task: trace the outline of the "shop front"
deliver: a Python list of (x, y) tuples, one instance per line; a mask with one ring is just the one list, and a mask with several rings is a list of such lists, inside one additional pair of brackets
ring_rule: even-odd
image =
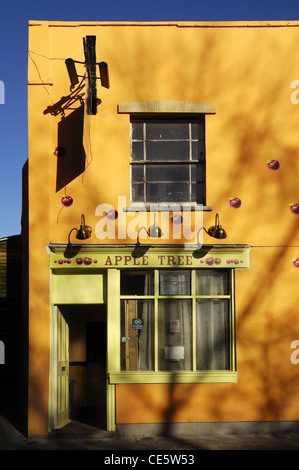
[[(187, 384), (237, 383), (235, 311), (235, 270), (249, 268), (249, 247), (245, 245), (205, 245), (198, 249), (193, 247), (136, 245), (126, 246), (72, 245), (50, 244), (51, 302), (50, 389), (49, 412), (49, 431), (63, 427), (73, 419), (89, 419), (111, 431), (116, 430), (118, 425), (133, 421), (142, 424), (168, 418), (158, 417), (146, 402), (153, 385), (162, 385), (159, 395), (163, 394), (163, 384), (175, 384), (182, 387)], [(128, 409), (124, 404), (134, 399), (137, 391), (142, 405)], [(188, 410), (188, 397), (183, 405)], [(148, 410), (144, 415), (142, 406)]]

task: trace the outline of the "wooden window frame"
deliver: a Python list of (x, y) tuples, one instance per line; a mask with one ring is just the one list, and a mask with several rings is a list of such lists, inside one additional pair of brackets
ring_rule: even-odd
[[(200, 205), (205, 206), (206, 202), (206, 170), (205, 147), (205, 120), (204, 115), (193, 116), (185, 115), (168, 115), (162, 116), (149, 117), (147, 116), (137, 117), (131, 116), (131, 158), (130, 160), (131, 194), (130, 198), (131, 204), (172, 204), (174, 203)], [(148, 158), (148, 145), (154, 144), (159, 148), (166, 143), (179, 144), (184, 144), (188, 150), (185, 158), (173, 158), (166, 156), (163, 158)], [(161, 126), (169, 126), (179, 124), (184, 125), (187, 132), (184, 137), (178, 138), (149, 138), (148, 133), (148, 129), (153, 124), (157, 124)], [(175, 194), (167, 200), (157, 196), (156, 201), (149, 193), (149, 188), (155, 185), (163, 186), (185, 185), (185, 196), (179, 197)], [(155, 167), (182, 168), (187, 169), (187, 174), (184, 178), (179, 170), (177, 177), (166, 179), (159, 181), (153, 181), (148, 178), (149, 171)], [(134, 152), (134, 145), (140, 145), (141, 153), (140, 158), (133, 158)], [(134, 125), (139, 124), (142, 129), (142, 136), (134, 136)], [(134, 188), (141, 188), (142, 198), (138, 199), (134, 194)], [(142, 179), (136, 179), (133, 173), (139, 168), (142, 173)], [(196, 137), (193, 134), (192, 126), (197, 125), (199, 133)], [(194, 156), (194, 145), (197, 145), (197, 157)]]

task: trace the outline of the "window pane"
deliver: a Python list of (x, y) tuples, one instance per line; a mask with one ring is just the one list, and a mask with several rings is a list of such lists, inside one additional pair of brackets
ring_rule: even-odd
[(132, 186), (132, 200), (135, 202), (144, 202), (144, 187), (143, 183), (133, 183)]
[(162, 182), (166, 181), (170, 182), (175, 181), (182, 181), (189, 182), (189, 164), (178, 165), (174, 165), (168, 164), (170, 165), (146, 165), (146, 181), (158, 182), (158, 181)]
[(151, 161), (164, 161), (189, 160), (189, 142), (179, 141), (164, 141), (160, 142), (146, 142), (146, 160)]
[(144, 165), (132, 165), (132, 182), (143, 182), (143, 177)]
[(192, 155), (192, 160), (203, 161), (204, 161), (204, 143), (202, 142), (193, 142), (191, 143)]
[(135, 140), (143, 140), (143, 123), (141, 122), (135, 122), (137, 123), (132, 123), (132, 139)]
[(126, 271), (121, 271), (121, 295), (154, 295), (154, 275), (153, 271), (130, 271), (124, 270)]
[(153, 312), (154, 302), (147, 300), (121, 300), (121, 370), (127, 371), (150, 370), (154, 370), (154, 329)]
[(191, 125), (191, 138), (194, 140), (203, 140), (204, 138), (204, 122), (202, 121), (198, 122), (192, 122)]
[(196, 271), (196, 295), (229, 295), (229, 270), (207, 269), (201, 269)]
[(146, 124), (146, 140), (166, 140), (185, 139), (189, 139), (189, 125), (186, 121), (185, 123), (179, 122), (154, 122)]
[(155, 184), (149, 182), (146, 186), (146, 194), (147, 194), (146, 198), (147, 202), (187, 202), (190, 200), (189, 195), (189, 183), (167, 183), (163, 184), (159, 183)]
[(202, 183), (192, 183), (191, 186), (191, 202), (195, 202), (199, 204), (205, 204), (204, 191), (204, 184)]
[(144, 160), (143, 149), (143, 142), (132, 142), (132, 151), (131, 155), (132, 157), (132, 161), (140, 161)]
[(224, 299), (219, 300), (211, 299), (201, 299), (197, 301), (196, 318), (196, 332), (197, 340), (196, 342), (197, 370), (229, 370), (229, 305), (228, 300)]
[(160, 271), (159, 276), (159, 295), (191, 295), (191, 272), (186, 270), (181, 270), (177, 271)]
[(192, 328), (191, 301), (187, 300), (171, 300), (167, 299), (158, 301), (158, 314), (159, 318), (158, 327), (158, 345), (159, 349), (158, 364), (159, 370), (192, 370)]
[(192, 164), (191, 167), (191, 181), (194, 182), (202, 182), (203, 180), (203, 166), (199, 164)]

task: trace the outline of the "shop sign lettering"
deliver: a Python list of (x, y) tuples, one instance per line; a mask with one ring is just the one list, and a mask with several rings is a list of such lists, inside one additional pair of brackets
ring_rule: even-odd
[[(116, 255), (112, 256), (108, 255), (104, 264), (106, 266), (149, 266), (149, 258), (147, 254), (139, 258), (135, 258), (130, 255)], [(157, 255), (157, 266), (192, 266), (192, 255)]]

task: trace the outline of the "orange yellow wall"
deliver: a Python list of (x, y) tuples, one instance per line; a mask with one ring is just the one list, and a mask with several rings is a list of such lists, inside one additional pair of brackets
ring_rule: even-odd
[(291, 354), (296, 350), (290, 347), (293, 340), (299, 339), (299, 328), (297, 320), (298, 310), (298, 294), (296, 278), (297, 272), (289, 263), (289, 257), (297, 251), (293, 248), (257, 248), (250, 251), (251, 269), (236, 272), (236, 329), (238, 384), (127, 384), (117, 385), (117, 423), (133, 423), (145, 422), (153, 423), (170, 422), (225, 422), (248, 421), (293, 421), (299, 419), (298, 394), (299, 381), (298, 376), (299, 365), (291, 363)]
[[(296, 100), (295, 80), (299, 79), (296, 54), (299, 37), (299, 23), (95, 23), (35, 22), (29, 24), (28, 93), (29, 145), (29, 333), (30, 337), (29, 390), (29, 427), (31, 433), (45, 432), (47, 411), (49, 344), (49, 276), (47, 246), (49, 242), (67, 243), (70, 230), (79, 226), (82, 212), (93, 229), (92, 237), (85, 243), (132, 243), (132, 240), (98, 240), (95, 228), (100, 218), (96, 213), (96, 206), (105, 203), (117, 207), (119, 195), (125, 197), (129, 205), (130, 183), (129, 167), (130, 149), (129, 115), (117, 114), (117, 104), (143, 101), (170, 100), (216, 104), (217, 114), (206, 118), (207, 205), (213, 206), (213, 212), (202, 214), (205, 227), (212, 225), (217, 211), (229, 237), (219, 243), (251, 245), (251, 269), (236, 273), (237, 342), (239, 385), (193, 385), (192, 403), (199, 411), (194, 420), (224, 420), (299, 419), (297, 366), (290, 362), (290, 342), (299, 338), (297, 281), (299, 273), (290, 262), (299, 255), (299, 215), (291, 214), (288, 204), (299, 202), (297, 175), (299, 171), (298, 147), (299, 109)], [(81, 102), (75, 101), (62, 113), (64, 97), (69, 97), (70, 85), (64, 61), (69, 57), (79, 61), (84, 61), (83, 38), (87, 35), (95, 35), (97, 60), (108, 62), (111, 86), (109, 90), (98, 85), (98, 115), (85, 118), (84, 132), (87, 169), (58, 191), (56, 182), (58, 159), (52, 153), (62, 134), (70, 147), (75, 136), (60, 131), (67, 118), (70, 122)], [(168, 386), (121, 385), (116, 389), (119, 403), (134, 399), (146, 387), (162, 390)], [(148, 420), (160, 419), (167, 404), (167, 395), (163, 398), (158, 394), (159, 405)], [(75, 200), (70, 208), (62, 208), (60, 198), (65, 189)], [(278, 171), (270, 171), (265, 163), (268, 159), (278, 159), (281, 165)], [(240, 197), (243, 205), (238, 209), (231, 209), (227, 198)], [(131, 417), (124, 411), (119, 411), (118, 419), (122, 422), (137, 418), (130, 408)], [(178, 413), (178, 420), (186, 420), (190, 412), (186, 405)], [(179, 395), (188, 386), (175, 386)], [(205, 234), (203, 243), (215, 242)], [(84, 67), (78, 65), (76, 71), (84, 73)], [(146, 408), (146, 399), (139, 406)]]

